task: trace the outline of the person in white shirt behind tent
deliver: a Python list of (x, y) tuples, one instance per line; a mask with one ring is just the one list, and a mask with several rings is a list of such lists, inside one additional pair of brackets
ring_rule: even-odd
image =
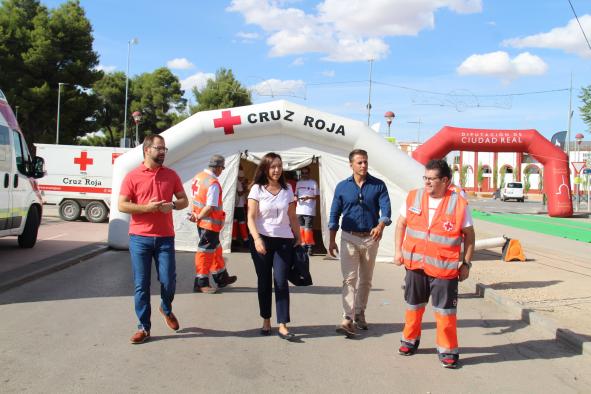
[(309, 255), (312, 255), (312, 250), (315, 244), (313, 229), (313, 224), (316, 213), (316, 203), (319, 197), (319, 190), (317, 182), (313, 179), (310, 178), (310, 167), (305, 167), (301, 169), (301, 179), (296, 183), (295, 194), (297, 198), (296, 214), (297, 214), (300, 226), (300, 238)]

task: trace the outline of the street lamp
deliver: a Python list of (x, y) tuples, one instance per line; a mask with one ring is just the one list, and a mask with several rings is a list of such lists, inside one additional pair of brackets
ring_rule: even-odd
[[(578, 213), (580, 206), (580, 198), (579, 193), (580, 185), (579, 187), (580, 177), (580, 172), (575, 174), (577, 178), (575, 184), (576, 206), (576, 210)], [(576, 159), (575, 159), (578, 163), (579, 159), (579, 155), (580, 145), (584, 137), (585, 136), (581, 133), (577, 133), (575, 137), (576, 143)]]
[(124, 119), (124, 129), (123, 140), (120, 145), (123, 147), (127, 147), (126, 139), (127, 137), (127, 115), (128, 99), (129, 77), (130, 60), (131, 46), (133, 44), (139, 44), (139, 40), (136, 38), (132, 38), (128, 43), (128, 51), (127, 64), (126, 79), (125, 96)]
[(390, 137), (390, 128), (393, 118), (394, 120), (395, 114), (391, 111), (387, 111), (384, 116), (386, 120), (388, 127), (388, 137)]
[(583, 138), (584, 140), (584, 135), (581, 133), (577, 133), (575, 137), (576, 143), (576, 160), (579, 161), (579, 157), (580, 143), (581, 145)]
[(139, 139), (138, 126), (141, 120), (142, 116), (141, 112), (139, 111), (134, 111), (132, 114), (133, 119), (136, 127), (136, 131), (135, 146), (138, 146), (139, 144)]
[(56, 145), (59, 144), (59, 140), (60, 120), (60, 114), (61, 94), (61, 87), (67, 83), (58, 82), (58, 99), (57, 106), (56, 135)]

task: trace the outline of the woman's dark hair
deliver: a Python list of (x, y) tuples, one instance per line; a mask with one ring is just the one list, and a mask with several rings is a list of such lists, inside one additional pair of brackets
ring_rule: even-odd
[(441, 177), (447, 177), (450, 181), (451, 179), (451, 170), (448, 164), (445, 160), (439, 159), (440, 160), (435, 159), (431, 159), (426, 165), (425, 168), (428, 170), (438, 170), (438, 176)]
[[(283, 160), (279, 154), (273, 152), (269, 152), (263, 156), (259, 164), (256, 169), (252, 184), (251, 183), (250, 188), (255, 185), (260, 185), (258, 186), (266, 185), (270, 182), (267, 175), (273, 161), (276, 159)], [(279, 181), (282, 189), (287, 189), (287, 184), (284, 176), (284, 172), (282, 171)]]

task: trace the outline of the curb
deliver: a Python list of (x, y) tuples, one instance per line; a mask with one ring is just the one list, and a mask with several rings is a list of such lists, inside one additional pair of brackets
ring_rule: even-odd
[(109, 248), (105, 243), (95, 243), (82, 247), (23, 266), (10, 271), (2, 273), (2, 280), (0, 280), (0, 293), (15, 287), (77, 264), (107, 251)]
[(509, 297), (504, 296), (498, 291), (485, 284), (472, 282), (468, 279), (466, 285), (475, 287), (475, 293), (480, 296), (495, 303), (510, 312), (521, 316), (521, 321), (540, 329), (554, 336), (556, 340), (573, 348), (581, 354), (591, 355), (591, 339), (587, 338), (568, 329), (560, 327), (557, 321), (531, 309), (523, 308), (523, 306)]

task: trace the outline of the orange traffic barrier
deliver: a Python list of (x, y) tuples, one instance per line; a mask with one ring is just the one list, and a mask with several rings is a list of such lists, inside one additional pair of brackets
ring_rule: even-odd
[(507, 242), (505, 244), (502, 249), (502, 259), (507, 262), (512, 261), (518, 260), (523, 262), (526, 260), (524, 255), (522, 246), (520, 242), (515, 239), (511, 239), (507, 238)]

